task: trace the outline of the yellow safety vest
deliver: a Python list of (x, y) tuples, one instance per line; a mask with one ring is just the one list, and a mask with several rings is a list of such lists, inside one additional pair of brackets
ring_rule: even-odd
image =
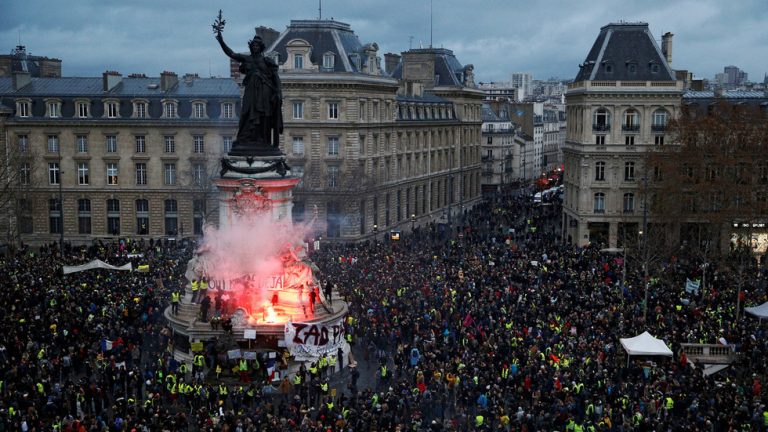
[(199, 287), (199, 283), (197, 281), (193, 280), (191, 283), (191, 288), (193, 292), (196, 291), (198, 291)]
[(196, 355), (194, 359), (194, 365), (197, 366), (203, 366), (204, 364), (204, 357), (201, 355)]
[(245, 359), (239, 361), (239, 368), (241, 372), (249, 370), (248, 369), (247, 360), (243, 360)]
[(180, 303), (180, 293), (176, 292), (173, 292), (172, 295), (172, 302), (178, 303), (179, 301)]

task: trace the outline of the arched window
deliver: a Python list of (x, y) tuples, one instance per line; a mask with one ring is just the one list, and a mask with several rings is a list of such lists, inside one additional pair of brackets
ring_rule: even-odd
[(611, 119), (610, 112), (605, 108), (599, 108), (593, 112), (593, 131), (600, 131), (598, 132), (610, 131), (610, 127)]

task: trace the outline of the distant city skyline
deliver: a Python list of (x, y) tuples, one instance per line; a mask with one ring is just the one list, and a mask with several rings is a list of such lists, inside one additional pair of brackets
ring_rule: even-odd
[[(674, 32), (672, 68), (690, 70), (698, 78), (714, 79), (727, 65), (734, 65), (745, 71), (752, 82), (762, 82), (767, 71), (768, 10), (762, 0), (747, 0), (725, 3), (714, 0), (647, 1), (643, 2), (598, 0), (587, 2), (556, 0), (544, 4), (502, 0), (427, 0), (382, 2), (373, 0), (324, 0), (322, 18), (348, 22), (363, 43), (376, 42), (380, 48), (379, 55), (432, 45), (452, 49), (461, 63), (475, 65), (476, 82), (508, 81), (512, 72), (528, 72), (537, 80), (574, 79), (601, 26), (618, 21), (647, 21), (657, 43), (663, 32)], [(73, 3), (32, 0), (7, 3), (0, 18), (0, 52), (9, 53), (20, 41), (31, 54), (59, 58), (63, 61), (62, 70), (64, 76), (96, 76), (107, 70), (116, 70), (123, 74), (138, 73), (157, 76), (164, 70), (208, 76), (229, 76), (228, 60), (218, 51), (210, 26), (220, 7), (227, 22), (225, 37), (232, 47), (244, 51), (257, 26), (267, 26), (282, 32), (292, 19), (318, 19), (318, 0), (284, 0), (278, 3), (236, 3), (196, 0), (159, 3), (147, 0), (129, 2), (84, 0)]]

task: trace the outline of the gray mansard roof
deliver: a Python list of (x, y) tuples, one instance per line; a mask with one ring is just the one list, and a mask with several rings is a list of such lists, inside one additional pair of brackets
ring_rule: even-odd
[[(267, 52), (277, 52), (279, 64), (283, 64), (288, 58), (286, 46), (291, 40), (302, 39), (311, 45), (310, 61), (317, 65), (322, 65), (323, 54), (333, 53), (335, 57), (333, 72), (342, 72), (361, 73), (357, 65), (363, 66), (367, 61), (367, 57), (364, 53), (364, 46), (352, 30), (349, 24), (331, 20), (292, 20), (289, 26), (267, 50)], [(359, 63), (355, 60), (359, 57)]]
[(181, 77), (178, 84), (166, 91), (160, 89), (160, 78), (143, 78), (123, 77), (120, 83), (108, 92), (103, 92), (103, 79), (99, 77), (32, 78), (30, 83), (14, 92), (11, 77), (0, 77), (0, 96), (27, 97), (39, 96), (52, 97), (78, 96), (91, 98), (98, 97), (161, 97), (165, 98), (184, 97), (230, 97), (239, 99), (240, 93), (237, 83), (230, 78), (196, 78), (188, 81)]
[[(462, 86), (464, 71), (464, 67), (455, 56), (452, 50), (441, 48), (422, 48), (418, 49), (412, 49), (407, 52), (415, 53), (434, 54), (435, 58), (434, 69), (434, 76), (437, 78), (434, 86)], [(401, 60), (392, 72), (392, 78), (402, 79), (403, 61)]]
[[(95, 101), (114, 98), (125, 99), (143, 98), (148, 100), (148, 114), (150, 118), (160, 118), (162, 111), (161, 100), (166, 99), (175, 99), (179, 101), (178, 114), (180, 118), (190, 117), (192, 110), (192, 101), (196, 99), (204, 99), (208, 102), (207, 113), (209, 118), (219, 117), (221, 109), (220, 103), (224, 101), (233, 101), (239, 109), (240, 90), (237, 83), (230, 78), (196, 78), (187, 80), (181, 77), (177, 84), (165, 91), (161, 89), (159, 77), (145, 78), (123, 77), (119, 84), (109, 91), (103, 91), (103, 77), (77, 77), (31, 78), (30, 83), (14, 91), (11, 77), (0, 77), (0, 104), (10, 107), (15, 107), (15, 100), (19, 98), (29, 98), (32, 102), (32, 118), (45, 116), (44, 99), (49, 98), (60, 98), (62, 102), (62, 114), (64, 118), (74, 116), (74, 100), (80, 98)], [(131, 103), (122, 103), (120, 109), (120, 117), (131, 118)], [(103, 113), (103, 104), (92, 103), (92, 117), (100, 117)]]
[(647, 23), (612, 23), (601, 28), (600, 32), (585, 61), (579, 65), (580, 69), (574, 81), (600, 80), (611, 81), (633, 80), (646, 81), (675, 81), (675, 75), (650, 32)]

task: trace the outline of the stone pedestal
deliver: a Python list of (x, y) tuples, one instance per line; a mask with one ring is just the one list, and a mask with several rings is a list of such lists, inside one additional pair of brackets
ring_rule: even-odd
[(244, 158), (232, 157), (223, 163), (222, 178), (214, 181), (219, 191), (219, 230), (232, 225), (236, 215), (244, 216), (257, 213), (270, 212), (273, 221), (289, 221), (291, 217), (292, 203), (292, 189), (301, 179), (292, 175), (284, 161), (284, 156), (280, 158)]

